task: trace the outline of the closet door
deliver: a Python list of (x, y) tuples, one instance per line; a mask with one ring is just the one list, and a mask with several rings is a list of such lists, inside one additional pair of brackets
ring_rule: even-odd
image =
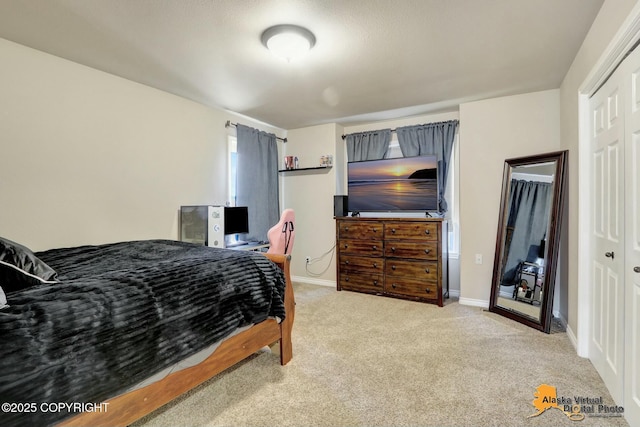
[(636, 420), (640, 421), (640, 48), (626, 59), (631, 87), (631, 97), (625, 116), (626, 129), (625, 152), (625, 265), (624, 269), (625, 273), (625, 364), (624, 405), (627, 421)]
[(592, 239), (594, 243), (591, 254), (592, 281), (591, 285), (592, 307), (592, 319), (589, 354), (592, 362), (603, 379), (615, 401), (623, 402), (624, 336), (624, 237), (623, 231), (624, 213), (623, 208), (624, 188), (624, 100), (626, 93), (623, 77), (620, 68), (590, 100), (590, 108), (592, 120), (592, 145), (591, 149), (593, 180), (591, 184), (592, 198)]

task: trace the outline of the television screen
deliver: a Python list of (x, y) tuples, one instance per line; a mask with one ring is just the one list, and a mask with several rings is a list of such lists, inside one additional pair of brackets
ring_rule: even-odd
[(348, 207), (351, 212), (374, 211), (438, 211), (437, 156), (418, 156), (348, 163)]
[(249, 232), (248, 207), (225, 207), (224, 212), (224, 235), (247, 233)]

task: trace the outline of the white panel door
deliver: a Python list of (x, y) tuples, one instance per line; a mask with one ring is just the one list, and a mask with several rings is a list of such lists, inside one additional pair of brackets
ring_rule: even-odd
[(626, 418), (631, 425), (640, 425), (640, 48), (625, 60), (625, 70), (630, 86), (630, 101), (625, 112), (625, 232), (625, 312), (625, 366), (624, 405)]
[(592, 239), (594, 243), (591, 254), (592, 282), (592, 319), (589, 354), (592, 362), (603, 379), (615, 401), (623, 402), (624, 338), (624, 212), (623, 208), (624, 194), (624, 110), (625, 86), (619, 69), (590, 100), (590, 109), (592, 117), (592, 145), (591, 149), (593, 177), (592, 186)]

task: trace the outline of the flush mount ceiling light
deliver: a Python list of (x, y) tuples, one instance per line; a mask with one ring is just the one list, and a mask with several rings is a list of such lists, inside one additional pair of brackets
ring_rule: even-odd
[(279, 57), (284, 58), (288, 61), (298, 58), (306, 54), (314, 45), (316, 41), (315, 36), (306, 28), (295, 25), (284, 24), (270, 27), (263, 32), (261, 38), (262, 44), (270, 50), (275, 55)]

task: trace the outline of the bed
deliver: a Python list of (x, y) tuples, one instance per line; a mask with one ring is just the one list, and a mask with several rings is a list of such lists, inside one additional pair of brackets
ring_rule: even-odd
[[(34, 253), (14, 242), (0, 238), (0, 403), (4, 403), (0, 417), (1, 425), (63, 425), (67, 426), (128, 425), (266, 346), (279, 342), (280, 361), (283, 365), (292, 359), (291, 332), (294, 316), (294, 300), (290, 277), (288, 256), (212, 248), (168, 240), (150, 240), (56, 249)], [(208, 350), (214, 351), (202, 361), (190, 367), (175, 368), (183, 361)]]

